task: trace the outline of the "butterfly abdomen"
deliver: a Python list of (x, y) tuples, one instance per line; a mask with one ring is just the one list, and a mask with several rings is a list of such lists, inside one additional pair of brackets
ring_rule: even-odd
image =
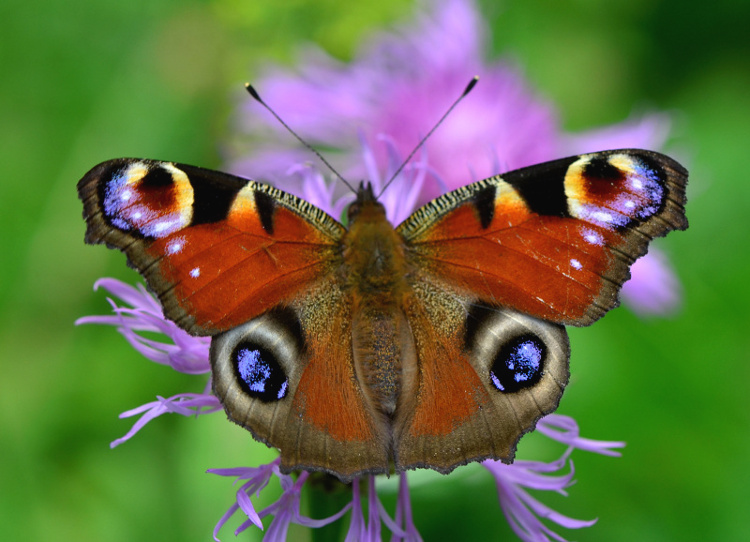
[(383, 206), (374, 200), (357, 201), (357, 212), (350, 215), (352, 219), (349, 230), (343, 240), (344, 267), (343, 272), (352, 304), (352, 337), (353, 363), (358, 380), (363, 384), (363, 390), (373, 408), (388, 417), (394, 415), (404, 384), (404, 365), (412, 366), (416, 358), (413, 335), (403, 311), (404, 297), (409, 288), (405, 278), (404, 244), (402, 238), (387, 220)]

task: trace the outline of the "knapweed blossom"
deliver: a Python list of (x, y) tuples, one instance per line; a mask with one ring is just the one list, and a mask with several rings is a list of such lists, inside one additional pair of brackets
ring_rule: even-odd
[[(469, 0), (436, 0), (432, 12), (419, 15), (415, 21), (391, 33), (381, 33), (366, 43), (351, 63), (341, 63), (313, 47), (307, 47), (295, 73), (270, 65), (256, 86), (266, 99), (305, 140), (319, 148), (334, 149), (329, 155), (347, 180), (371, 180), (373, 166), (360, 155), (363, 140), (374, 163), (383, 166), (395, 156), (406, 157), (474, 76), (480, 75), (480, 83), (424, 144), (424, 155), (429, 164), (430, 179), (420, 186), (416, 204), (421, 205), (447, 191), (496, 174), (569, 155), (619, 148), (660, 149), (669, 131), (669, 119), (663, 114), (636, 116), (619, 124), (571, 134), (562, 131), (554, 107), (530, 88), (518, 67), (502, 62), (485, 62), (483, 55), (486, 31), (476, 6)], [(238, 130), (253, 143), (235, 146), (254, 150), (238, 157), (232, 163), (232, 171), (249, 178), (268, 181), (303, 198), (306, 185), (288, 173), (291, 165), (312, 161), (309, 151), (296, 145), (284, 128), (253, 101), (245, 100)], [(680, 304), (680, 286), (664, 255), (654, 257), (648, 255), (631, 270), (632, 278), (622, 289), (622, 298), (631, 309), (642, 315), (671, 314)], [(388, 218), (404, 218), (403, 213), (394, 213)]]
[[(622, 124), (571, 135), (560, 130), (554, 109), (531, 90), (517, 67), (484, 61), (482, 54), (484, 27), (474, 4), (467, 0), (435, 1), (433, 11), (398, 31), (377, 36), (368, 43), (350, 64), (341, 64), (319, 51), (308, 52), (298, 75), (273, 67), (256, 85), (270, 104), (311, 144), (336, 150), (330, 154), (345, 178), (353, 181), (370, 180), (378, 194), (404, 159), (476, 73), (482, 78), (478, 87), (452, 113), (380, 197), (392, 222), (398, 224), (422, 204), (443, 192), (501, 172), (568, 155), (620, 147), (660, 148), (667, 134), (667, 121), (661, 114), (630, 119)], [(365, 476), (351, 482), (351, 501), (328, 518), (309, 518), (300, 511), (310, 474), (283, 474), (277, 460), (266, 465), (210, 470), (213, 474), (234, 478), (242, 484), (235, 490), (235, 501), (216, 525), (214, 539), (236, 513), (244, 518), (235, 533), (266, 524), (265, 540), (283, 540), (291, 523), (315, 528), (349, 517), (346, 541), (381, 540), (384, 525), (396, 540), (421, 541), (412, 512), (407, 473), (400, 473), (397, 507), (392, 517), (377, 497), (378, 477)], [(96, 283), (126, 305), (111, 301), (115, 315), (83, 318), (78, 322), (114, 325), (137, 351), (151, 360), (201, 379), (193, 392), (162, 398), (123, 413), (122, 417), (140, 416), (127, 435), (111, 443), (116, 446), (135, 435), (145, 424), (163, 414), (201, 415), (223, 410), (210, 388), (209, 339), (190, 336), (164, 317), (158, 302), (142, 287), (133, 288), (110, 278)], [(550, 462), (518, 460), (509, 466), (492, 460), (480, 463), (496, 481), (499, 504), (511, 528), (524, 541), (564, 540), (549, 525), (575, 529), (590, 526), (594, 521), (569, 518), (550, 509), (530, 493), (550, 491), (563, 494), (573, 480), (572, 452), (577, 449), (616, 457), (624, 443), (581, 438), (575, 419), (554, 413), (538, 421), (537, 431), (565, 447), (559, 458)], [(313, 159), (307, 150), (299, 149), (282, 127), (253, 101), (245, 101), (242, 129), (253, 141), (254, 152), (233, 161), (232, 170), (247, 177), (270, 182), (309, 201), (335, 218), (341, 217), (352, 196), (340, 183), (327, 181), (319, 169), (308, 165)], [(659, 314), (673, 309), (680, 302), (679, 285), (663, 256), (648, 256), (633, 267), (633, 279), (623, 287), (623, 297), (641, 314)], [(252, 499), (276, 481), (283, 492), (277, 501), (258, 511)], [(152, 333), (163, 333), (165, 340), (154, 340)]]

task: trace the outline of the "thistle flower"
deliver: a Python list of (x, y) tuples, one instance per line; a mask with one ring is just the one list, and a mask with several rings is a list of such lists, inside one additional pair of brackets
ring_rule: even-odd
[[(636, 118), (622, 124), (578, 134), (566, 134), (559, 128), (553, 106), (536, 96), (515, 66), (486, 63), (481, 56), (484, 30), (476, 7), (468, 0), (436, 1), (434, 12), (419, 16), (411, 26), (379, 36), (368, 43), (351, 64), (341, 64), (319, 51), (308, 52), (299, 76), (272, 67), (258, 86), (295, 129), (312, 144), (334, 149), (343, 175), (350, 179), (369, 179), (378, 191), (474, 74), (482, 75), (482, 83), (451, 115), (382, 196), (390, 220), (398, 224), (418, 206), (445, 191), (497, 173), (565, 155), (616, 147), (658, 147), (666, 137), (667, 123), (660, 114)], [(278, 459), (266, 465), (207, 471), (241, 481), (232, 505), (216, 524), (214, 539), (236, 513), (244, 518), (235, 535), (253, 526), (263, 529), (263, 519), (272, 516), (263, 540), (283, 540), (291, 523), (317, 528), (350, 515), (346, 540), (380, 541), (383, 524), (397, 541), (421, 541), (412, 513), (407, 473), (400, 473), (398, 500), (393, 519), (377, 497), (377, 476), (357, 478), (351, 483), (352, 500), (330, 517), (319, 519), (304, 516), (299, 509), (309, 477), (305, 471), (294, 477), (280, 472)], [(131, 429), (112, 446), (128, 440), (147, 423), (163, 414), (200, 415), (222, 410), (204, 375), (209, 372), (208, 339), (190, 336), (165, 319), (157, 301), (141, 286), (133, 288), (111, 278), (96, 283), (126, 304), (110, 301), (115, 315), (83, 318), (77, 322), (113, 325), (140, 354), (153, 361), (200, 378), (195, 391), (157, 400), (124, 413), (121, 417), (140, 416)], [(492, 460), (481, 463), (496, 481), (500, 506), (512, 529), (523, 541), (563, 540), (547, 523), (573, 529), (591, 526), (595, 520), (576, 520), (555, 512), (531, 495), (530, 491), (562, 493), (573, 481), (574, 469), (570, 456), (575, 449), (617, 457), (624, 443), (581, 438), (577, 422), (569, 417), (553, 413), (538, 422), (537, 431), (566, 447), (560, 458), (549, 463), (519, 460), (509, 466)], [(319, 170), (308, 165), (309, 151), (290, 148), (290, 138), (274, 120), (248, 100), (242, 130), (258, 141), (255, 152), (233, 162), (233, 172), (272, 182), (339, 218), (352, 197), (337, 183), (327, 182)], [(635, 309), (657, 312), (679, 300), (679, 285), (663, 260), (657, 272), (646, 266), (644, 285), (670, 281), (672, 295), (648, 306), (654, 295), (642, 295), (636, 267), (632, 286), (624, 288)], [(283, 493), (277, 501), (257, 512), (253, 500), (273, 481), (279, 482)], [(142, 332), (162, 332), (163, 342), (144, 336)], [(363, 483), (366, 487), (367, 515), (363, 510)]]

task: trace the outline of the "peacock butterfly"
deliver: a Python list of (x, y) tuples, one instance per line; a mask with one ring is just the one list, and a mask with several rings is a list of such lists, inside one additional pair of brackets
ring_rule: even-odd
[(114, 159), (92, 168), (77, 185), (87, 223), (86, 243), (102, 243), (123, 251), (160, 299), (166, 316), (191, 334), (212, 336), (210, 352), (214, 390), (231, 420), (248, 429), (255, 438), (280, 450), (282, 470), (323, 470), (346, 481), (358, 475), (427, 467), (445, 473), (464, 463), (490, 458), (512, 462), (518, 439), (557, 406), (569, 376), (569, 344), (564, 325), (587, 326), (618, 304), (617, 295), (633, 261), (644, 254), (651, 239), (688, 226), (684, 211), (687, 171), (675, 161), (656, 152), (628, 149), (580, 155), (532, 166), (470, 184), (427, 203), (394, 229), (368, 183), (360, 185), (344, 226), (308, 202), (269, 185), (188, 165), (137, 159)]

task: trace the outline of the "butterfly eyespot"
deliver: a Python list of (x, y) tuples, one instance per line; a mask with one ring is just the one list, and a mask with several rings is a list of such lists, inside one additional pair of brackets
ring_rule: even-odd
[(278, 307), (242, 325), (216, 336), (212, 340), (210, 353), (214, 382), (214, 392), (228, 410), (231, 418), (242, 424), (248, 408), (254, 402), (271, 403), (285, 400), (292, 390), (290, 384), (295, 378), (295, 368), (305, 353), (305, 341), (296, 313), (288, 307)]
[(565, 188), (571, 215), (595, 226), (613, 231), (625, 231), (663, 212), (667, 203), (667, 188), (665, 184), (667, 177), (662, 167), (655, 161), (645, 156), (634, 156), (626, 152), (607, 155), (585, 155), (571, 165), (565, 179)]
[(244, 340), (234, 348), (231, 356), (232, 364), (236, 370), (240, 385), (246, 393), (265, 402), (270, 402), (284, 398), (288, 389), (288, 378), (273, 353), (262, 346)]
[(546, 356), (546, 346), (539, 338), (532, 334), (526, 334), (509, 341), (501, 347), (490, 368), (490, 379), (495, 388), (506, 393), (512, 393), (534, 385), (540, 380), (543, 373)]
[(192, 219), (193, 189), (185, 173), (169, 163), (157, 164), (143, 162), (133, 162), (125, 166), (117, 165), (103, 175), (104, 181), (101, 187), (102, 206), (106, 219), (114, 226), (124, 231), (133, 232), (146, 238), (157, 239), (166, 237), (188, 226)]
[(558, 390), (556, 394), (558, 399), (568, 379), (569, 344), (565, 329), (561, 326), (531, 317), (506, 308), (474, 306), (468, 312), (465, 331), (465, 347), (470, 353), (478, 373), (485, 375), (488, 391), (495, 391), (505, 394), (511, 394), (530, 389), (534, 394), (536, 389)]

